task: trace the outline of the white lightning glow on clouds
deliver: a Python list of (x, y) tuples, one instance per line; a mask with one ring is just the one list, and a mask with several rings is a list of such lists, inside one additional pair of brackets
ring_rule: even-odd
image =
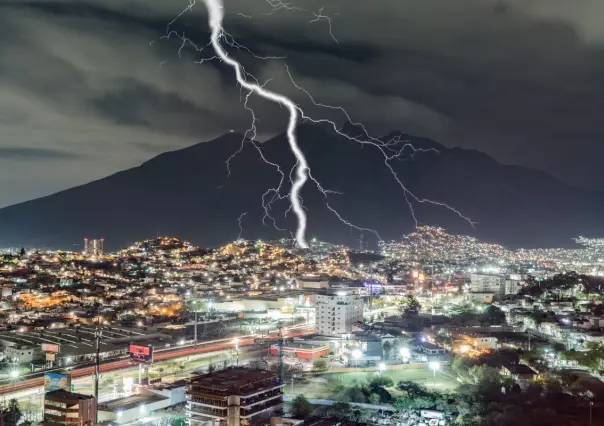
[[(250, 113), (252, 118), (251, 126), (246, 132), (240, 149), (226, 161), (227, 169), (230, 175), (230, 160), (243, 149), (243, 143), (251, 143), (258, 151), (263, 161), (277, 170), (281, 177), (277, 187), (268, 189), (262, 196), (262, 203), (265, 213), (262, 220), (270, 219), (274, 227), (280, 230), (270, 212), (273, 202), (289, 197), (290, 205), (285, 214), (293, 211), (297, 219), (295, 238), (297, 245), (302, 248), (308, 248), (306, 238), (307, 218), (300, 193), (309, 178), (325, 197), (325, 205), (343, 224), (362, 232), (367, 231), (374, 234), (381, 240), (377, 231), (356, 225), (347, 220), (334, 208), (328, 203), (328, 196), (337, 192), (325, 189), (318, 180), (313, 177), (307, 160), (298, 143), (296, 132), (300, 119), (320, 124), (327, 124), (339, 135), (359, 144), (370, 145), (380, 150), (383, 156), (385, 165), (401, 188), (416, 225), (418, 224), (412, 202), (434, 204), (448, 209), (473, 225), (472, 221), (454, 208), (446, 204), (417, 197), (408, 189), (397, 175), (390, 161), (399, 159), (407, 149), (414, 153), (423, 150), (414, 148), (411, 144), (396, 137), (386, 142), (370, 136), (362, 124), (354, 122), (343, 107), (326, 105), (316, 101), (310, 93), (295, 82), (287, 66), (287, 73), (294, 87), (304, 93), (315, 107), (337, 111), (343, 114), (347, 120), (359, 129), (359, 136), (352, 136), (341, 131), (334, 121), (326, 118), (314, 118), (310, 116), (289, 97), (266, 88), (267, 81), (263, 85), (225, 50), (223, 43), (233, 48), (244, 51), (257, 59), (284, 59), (280, 57), (262, 57), (255, 54), (246, 47), (238, 43), (223, 27), (224, 17), (224, 0), (202, 0), (208, 12), (208, 19), (211, 32), (210, 44), (200, 48), (183, 34), (170, 30), (170, 26), (184, 14), (195, 6), (197, 0), (190, 0), (189, 6), (168, 24), (166, 39), (175, 36), (180, 38), (182, 42), (179, 53), (187, 43), (200, 52), (210, 45), (214, 52), (213, 56), (200, 59), (197, 63), (218, 59), (232, 68), (235, 73), (237, 83), (246, 91), (244, 106)], [(255, 141), (257, 131), (256, 126), (257, 119), (254, 110), (248, 106), (248, 99), (253, 94), (287, 108), (289, 115), (286, 134), (289, 146), (297, 161), (290, 175), (291, 189), (287, 196), (280, 195), (285, 179), (285, 175), (279, 165), (268, 160)], [(266, 16), (282, 9), (305, 12), (309, 11), (278, 0), (266, 0), (272, 9)], [(330, 35), (334, 41), (338, 42), (332, 31), (331, 17), (324, 15), (322, 7), (317, 13), (311, 12), (315, 19), (309, 22), (327, 21)], [(254, 16), (238, 14), (250, 20)], [(238, 220), (241, 229), (241, 222), (245, 212)]]

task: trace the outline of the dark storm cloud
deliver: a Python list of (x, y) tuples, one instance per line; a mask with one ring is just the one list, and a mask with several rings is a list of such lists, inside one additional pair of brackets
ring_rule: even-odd
[(74, 159), (79, 159), (83, 158), (82, 156), (77, 154), (56, 150), (37, 148), (6, 147), (0, 147), (0, 159), (21, 160), (27, 160), (31, 159), (40, 160)]
[[(286, 56), (286, 61), (254, 61), (247, 58), (245, 64), (263, 81), (272, 78), (268, 86), (294, 97), (301, 105), (309, 106), (308, 99), (288, 82), (283, 62), (287, 62), (297, 83), (312, 92), (319, 102), (345, 106), (355, 120), (364, 122), (377, 133), (397, 129), (433, 138), (446, 145), (459, 145), (483, 150), (503, 162), (541, 168), (577, 185), (604, 187), (604, 170), (598, 164), (604, 150), (604, 100), (604, 32), (597, 17), (604, 13), (604, 1), (503, 0), (508, 7), (496, 7), (502, 1), (478, 0), (306, 0), (295, 3), (308, 12), (279, 11), (272, 14), (265, 0), (226, 0), (227, 27), (238, 39), (259, 54)], [(58, 157), (35, 168), (36, 176), (4, 191), (0, 204), (7, 204), (75, 185), (139, 163), (160, 152), (212, 138), (231, 129), (245, 130), (251, 116), (241, 105), (239, 91), (229, 70), (217, 63), (195, 64), (203, 55), (188, 47), (179, 52), (180, 40), (162, 40), (168, 22), (189, 4), (189, 0), (31, 0), (0, 3), (1, 60), (0, 65), (0, 148), (33, 153), (54, 152), (95, 159), (83, 167), (64, 168)], [(196, 7), (174, 26), (201, 45), (208, 43), (203, 4), (198, 0)], [(254, 99), (259, 115), (259, 134), (268, 135), (283, 131), (284, 112), (279, 108)], [(330, 38), (327, 20), (311, 22), (322, 5), (326, 14), (333, 14), (333, 32), (339, 43)], [(0, 173), (15, 174), (20, 166), (4, 161)], [(236, 13), (255, 16), (250, 21)]]

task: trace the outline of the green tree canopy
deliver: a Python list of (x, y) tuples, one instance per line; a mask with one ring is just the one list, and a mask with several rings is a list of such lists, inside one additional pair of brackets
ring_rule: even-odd
[(308, 399), (302, 395), (297, 395), (292, 402), (291, 410), (293, 418), (303, 419), (309, 416), (312, 412), (313, 408)]

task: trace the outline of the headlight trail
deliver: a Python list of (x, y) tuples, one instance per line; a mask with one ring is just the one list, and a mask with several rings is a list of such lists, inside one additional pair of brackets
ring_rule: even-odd
[[(224, 0), (202, 0), (208, 12), (208, 21), (211, 32), (210, 43), (204, 47), (199, 47), (183, 34), (170, 30), (171, 25), (185, 13), (195, 6), (197, 0), (189, 0), (189, 5), (168, 24), (165, 39), (174, 35), (182, 40), (178, 55), (188, 43), (199, 52), (210, 46), (213, 51), (213, 56), (200, 59), (197, 63), (218, 59), (233, 69), (236, 79), (242, 90), (246, 91), (244, 106), (251, 114), (252, 120), (250, 128), (246, 131), (240, 148), (226, 161), (227, 169), (230, 176), (230, 160), (243, 149), (245, 143), (250, 143), (255, 147), (263, 161), (275, 169), (281, 177), (277, 186), (269, 189), (262, 195), (262, 205), (264, 209), (263, 224), (269, 218), (276, 229), (281, 230), (270, 213), (273, 203), (289, 197), (290, 206), (286, 212), (293, 211), (297, 220), (297, 226), (294, 238), (299, 248), (308, 248), (306, 239), (307, 219), (300, 192), (309, 179), (325, 197), (325, 205), (342, 223), (357, 230), (373, 232), (380, 241), (381, 239), (377, 231), (356, 225), (346, 220), (328, 203), (328, 195), (337, 193), (324, 188), (319, 181), (313, 177), (307, 160), (298, 143), (296, 132), (300, 119), (320, 124), (327, 124), (339, 135), (359, 144), (372, 146), (379, 149), (384, 159), (384, 163), (398, 185), (402, 188), (404, 197), (417, 227), (418, 223), (412, 202), (434, 204), (448, 209), (474, 226), (473, 222), (456, 209), (444, 203), (416, 197), (405, 185), (396, 173), (389, 161), (400, 159), (407, 149), (413, 153), (423, 151), (437, 151), (414, 148), (408, 141), (401, 140), (399, 135), (388, 142), (370, 136), (363, 125), (354, 122), (343, 107), (326, 105), (316, 101), (310, 93), (296, 83), (287, 65), (287, 73), (294, 87), (304, 93), (312, 103), (316, 107), (340, 112), (361, 133), (355, 136), (345, 133), (331, 119), (311, 117), (289, 97), (266, 88), (268, 81), (262, 84), (251, 74), (246, 71), (240, 63), (227, 53), (222, 43), (239, 50), (244, 51), (257, 59), (284, 59), (280, 57), (266, 57), (258, 56), (245, 46), (238, 43), (223, 27), (224, 17)], [(268, 160), (255, 140), (256, 136), (256, 114), (248, 105), (248, 99), (253, 94), (286, 108), (289, 114), (286, 135), (290, 149), (296, 159), (296, 163), (290, 174), (291, 190), (286, 196), (280, 194), (285, 180), (285, 174), (279, 165)], [(265, 0), (271, 7), (271, 11), (262, 15), (270, 15), (279, 10), (284, 9), (290, 11), (309, 11), (278, 0)], [(334, 41), (338, 42), (332, 31), (331, 17), (324, 15), (322, 7), (317, 13), (311, 12), (315, 19), (309, 22), (327, 20), (329, 27), (329, 33)], [(249, 20), (254, 16), (237, 14)], [(241, 222), (245, 212), (238, 220), (241, 229)]]

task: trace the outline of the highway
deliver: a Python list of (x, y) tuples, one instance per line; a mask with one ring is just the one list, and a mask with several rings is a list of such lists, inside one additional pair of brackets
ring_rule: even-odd
[[(209, 341), (200, 341), (197, 345), (189, 344), (177, 348), (161, 349), (154, 350), (153, 362), (184, 357), (190, 355), (212, 352), (234, 348), (234, 338), (239, 339), (238, 343), (239, 347), (253, 345), (255, 339), (261, 335), (245, 335), (247, 336), (233, 337)], [(0, 384), (0, 395), (4, 398), (11, 398), (15, 394), (22, 394), (39, 390), (44, 386), (44, 373), (33, 373), (18, 379), (15, 383)], [(99, 368), (101, 373), (114, 371), (133, 367), (136, 363), (125, 356), (115, 359), (102, 361)], [(283, 337), (288, 338), (313, 334), (315, 330), (314, 326), (300, 325), (283, 328)], [(95, 367), (88, 362), (84, 365), (68, 367), (72, 378), (77, 378), (94, 375)], [(268, 337), (264, 335), (263, 340), (278, 340), (275, 334)]]

